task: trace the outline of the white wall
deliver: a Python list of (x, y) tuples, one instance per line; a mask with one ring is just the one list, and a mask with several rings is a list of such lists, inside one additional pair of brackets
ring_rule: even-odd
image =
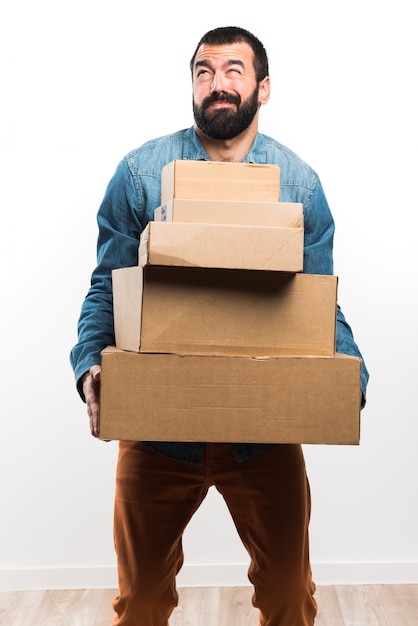
[[(188, 61), (199, 38), (208, 28), (235, 23), (254, 31), (264, 42), (270, 55), (273, 95), (262, 113), (261, 129), (294, 149), (319, 172), (336, 220), (335, 269), (340, 278), (340, 302), (363, 352), (371, 373), (368, 404), (362, 419), (362, 438), (360, 447), (305, 447), (313, 497), (311, 536), (313, 569), (318, 582), (357, 582), (418, 581), (417, 388), (416, 272), (417, 250), (414, 222), (417, 209), (416, 38), (411, 1), (356, 0), (346, 5), (329, 0), (257, 3), (216, 0), (202, 6), (184, 1), (147, 3), (129, 0), (5, 1), (0, 12), (0, 40), (2, 64), (0, 133), (1, 197), (2, 339), (0, 415), (0, 588), (105, 586), (116, 584), (112, 531), (113, 485), (117, 444), (100, 442), (90, 438), (85, 407), (77, 397), (67, 354), (76, 340), (76, 323), (95, 260), (96, 210), (117, 163), (128, 150), (151, 138), (192, 124)], [(186, 564), (180, 577), (181, 584), (246, 584), (247, 558), (217, 492), (211, 493), (185, 534)]]

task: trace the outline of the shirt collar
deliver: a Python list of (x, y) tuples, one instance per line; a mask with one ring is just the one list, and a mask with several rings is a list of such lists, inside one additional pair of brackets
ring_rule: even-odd
[[(183, 160), (210, 160), (210, 158), (204, 149), (196, 132), (193, 126), (186, 131), (184, 138), (183, 153)], [(262, 164), (267, 162), (267, 155), (263, 135), (258, 132), (250, 149), (242, 161), (244, 163), (255, 163)]]

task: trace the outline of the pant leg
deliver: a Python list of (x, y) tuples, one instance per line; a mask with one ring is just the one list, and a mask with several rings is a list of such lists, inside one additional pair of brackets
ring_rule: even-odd
[(204, 498), (207, 492), (201, 467), (169, 459), (157, 454), (134, 442), (120, 442), (116, 481), (114, 528), (115, 547), (118, 561), (119, 593), (112, 604), (117, 615), (114, 619), (113, 626), (167, 626), (169, 617), (178, 601), (175, 583), (175, 578), (183, 563), (182, 534), (188, 522)]
[(301, 445), (282, 445), (237, 465), (231, 457), (230, 465), (213, 462), (214, 483), (224, 497), (240, 536), (250, 555), (251, 561), (248, 576), (254, 587), (253, 604), (261, 611), (260, 626), (312, 626), (316, 615), (316, 603), (313, 597), (315, 586), (313, 582), (309, 558), (308, 528), (310, 516), (310, 492)]

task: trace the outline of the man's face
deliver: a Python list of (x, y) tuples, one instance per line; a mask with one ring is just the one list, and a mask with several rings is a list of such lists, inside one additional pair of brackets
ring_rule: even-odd
[(253, 63), (253, 51), (248, 44), (242, 42), (223, 46), (204, 45), (197, 51), (193, 69), (193, 109), (196, 125), (207, 136), (214, 139), (231, 139), (240, 134), (250, 126), (254, 119), (261, 103), (259, 96), (259, 88)]

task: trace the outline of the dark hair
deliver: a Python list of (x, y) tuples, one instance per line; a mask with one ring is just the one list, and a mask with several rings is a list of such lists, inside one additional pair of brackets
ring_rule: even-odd
[(263, 45), (259, 39), (251, 33), (245, 29), (233, 26), (217, 28), (207, 32), (200, 40), (196, 47), (194, 54), (190, 62), (190, 67), (192, 74), (195, 58), (198, 50), (203, 44), (214, 45), (222, 45), (243, 42), (247, 43), (253, 49), (254, 57), (253, 62), (257, 80), (258, 83), (269, 75), (268, 60), (266, 51)]

